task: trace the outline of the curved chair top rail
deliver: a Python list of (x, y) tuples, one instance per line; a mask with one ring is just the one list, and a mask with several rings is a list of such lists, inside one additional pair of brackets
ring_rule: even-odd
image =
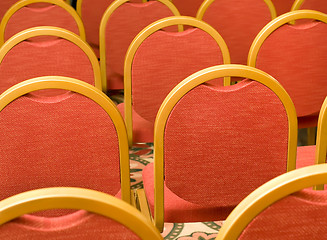
[[(108, 20), (111, 16), (115, 10), (125, 3), (129, 2), (129, 0), (117, 0), (112, 2), (103, 15), (101, 21), (99, 31), (100, 39), (99, 37), (100, 44), (99, 42), (100, 56), (101, 62), (100, 60), (103, 84), (102, 84), (104, 89), (107, 89), (106, 72), (106, 63), (105, 52), (106, 54), (105, 38), (106, 34), (105, 33)], [(180, 14), (178, 10), (171, 1), (167, 0), (156, 0), (166, 6), (175, 16), (180, 16)], [(184, 26), (180, 25), (178, 27), (179, 31), (183, 31), (183, 27)]]
[[(195, 27), (200, 29), (208, 33), (217, 43), (221, 50), (224, 64), (230, 64), (230, 56), (228, 48), (224, 40), (221, 36), (215, 29), (205, 22), (192, 17), (184, 16), (175, 16), (161, 19), (149, 25), (140, 32), (134, 39), (130, 45), (127, 51), (124, 64), (124, 86), (125, 120), (127, 127), (128, 134), (129, 138), (129, 143), (132, 144), (132, 130), (132, 126), (131, 89), (132, 80), (131, 77), (132, 63), (137, 50), (144, 40), (152, 34), (161, 29), (169, 26), (180, 25), (187, 25)], [(224, 78), (224, 85), (230, 85), (230, 78)]]
[[(207, 0), (203, 1), (197, 12), (196, 17), (198, 19), (202, 20), (203, 17), (205, 13), (208, 8), (215, 0)], [(263, 0), (266, 4), (269, 9), (271, 16), (272, 19), (276, 18), (277, 15), (275, 7), (272, 1), (270, 0)]]
[(93, 190), (80, 188), (66, 187), (57, 187), (53, 188), (47, 188), (34, 190), (18, 194), (8, 198), (0, 202), (0, 224), (3, 224), (24, 214), (30, 213), (42, 210), (53, 209), (83, 209), (112, 219), (122, 224), (127, 227), (135, 233), (142, 239), (151, 240), (158, 239), (162, 239), (160, 234), (150, 221), (146, 218), (135, 208), (119, 199), (107, 194)]
[(102, 88), (101, 74), (99, 65), (98, 60), (90, 46), (77, 35), (65, 29), (49, 26), (41, 27), (35, 27), (27, 29), (16, 34), (9, 39), (1, 46), (0, 51), (0, 65), (7, 53), (16, 45), (23, 41), (33, 37), (42, 36), (46, 35), (59, 37), (67, 40), (77, 45), (86, 54), (90, 61), (94, 72), (94, 81), (95, 87), (101, 90)]
[(224, 223), (217, 236), (216, 240), (228, 239), (233, 240), (238, 238), (244, 229), (251, 221), (254, 218), (270, 205), (283, 198), (302, 189), (310, 187), (319, 184), (327, 183), (327, 164), (320, 164), (302, 168), (283, 174), (264, 184), (258, 188), (249, 195), (233, 210)]
[(56, 5), (66, 10), (74, 19), (76, 23), (79, 30), (79, 35), (85, 42), (85, 32), (83, 23), (81, 19), (72, 6), (70, 6), (67, 2), (55, 0), (22, 0), (17, 2), (13, 5), (11, 7), (5, 14), (2, 19), (0, 26), (0, 45), (1, 47), (4, 43), (4, 35), (6, 26), (12, 15), (13, 15), (20, 9), (28, 5), (35, 3), (40, 3), (40, 2), (44, 3), (48, 3)]
[(308, 18), (309, 19), (313, 19), (321, 21), (327, 23), (327, 14), (312, 10), (296, 10), (298, 11), (294, 11), (286, 13), (276, 18), (266, 25), (258, 34), (254, 40), (250, 48), (248, 58), (248, 65), (254, 67), (256, 66), (256, 61), (259, 50), (264, 41), (266, 40), (271, 33), (281, 26), (295, 20)]
[(21, 96), (31, 92), (43, 89), (62, 89), (75, 92), (85, 96), (89, 98), (99, 105), (108, 114), (115, 126), (119, 141), (120, 161), (121, 179), (122, 199), (130, 204), (131, 199), (130, 192), (129, 156), (128, 147), (126, 128), (122, 117), (115, 104), (111, 101), (109, 97), (100, 90), (89, 84), (83, 81), (68, 77), (56, 76), (45, 76), (31, 79), (21, 82), (4, 91), (0, 96), (0, 111), (2, 111), (8, 104)]
[[(283, 87), (279, 83), (279, 82), (270, 75), (258, 69), (244, 65), (232, 64), (225, 64), (204, 69), (191, 75), (178, 84), (167, 96), (160, 107), (155, 122), (154, 143), (155, 173), (155, 206), (163, 206), (163, 200), (164, 178), (163, 174), (164, 164), (163, 156), (164, 146), (164, 134), (167, 120), (173, 108), (185, 94), (197, 86), (210, 80), (227, 76), (231, 76), (252, 79), (266, 86), (276, 94), (283, 104), (287, 113), (289, 129), (288, 140), (287, 172), (295, 169), (296, 160), (297, 138), (297, 118), (294, 105), (291, 99)], [(158, 228), (161, 229), (163, 225), (163, 209), (155, 208), (155, 222)]]

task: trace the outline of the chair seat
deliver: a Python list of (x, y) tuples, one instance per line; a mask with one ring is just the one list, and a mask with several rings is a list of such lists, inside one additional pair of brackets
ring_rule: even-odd
[[(149, 121), (148, 121), (141, 117), (138, 113), (133, 110), (132, 117), (133, 115), (133, 142), (136, 143), (144, 143), (153, 142), (154, 130), (154, 124)], [(117, 107), (120, 112), (124, 118), (124, 103), (120, 103)]]
[[(234, 208), (236, 206), (224, 207), (206, 207), (186, 201), (175, 194), (164, 184), (164, 196), (165, 222), (187, 222), (210, 221), (215, 221), (222, 220), (226, 219), (229, 214)], [(153, 163), (150, 163), (144, 168), (143, 173), (143, 182), (146, 195), (150, 209), (153, 216), (154, 210), (154, 174)]]

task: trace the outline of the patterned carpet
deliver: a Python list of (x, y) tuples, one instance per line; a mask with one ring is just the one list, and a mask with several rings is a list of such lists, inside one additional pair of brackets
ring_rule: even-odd
[[(187, 223), (165, 223), (164, 230), (162, 236), (167, 240), (214, 240), (222, 224), (221, 220), (216, 222), (209, 222)], [(147, 144), (140, 144), (134, 145), (130, 152), (131, 166), (131, 180), (132, 188), (134, 189), (143, 187), (142, 176), (142, 171), (145, 166), (153, 161), (153, 143)]]

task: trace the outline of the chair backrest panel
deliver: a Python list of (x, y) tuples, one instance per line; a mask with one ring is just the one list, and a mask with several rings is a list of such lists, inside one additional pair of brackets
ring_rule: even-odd
[(323, 0), (295, 0), (292, 7), (292, 10), (305, 9), (314, 10), (322, 12), (327, 13), (327, 5), (325, 1)]
[[(265, 25), (275, 17), (275, 11), (273, 15), (268, 6), (264, 0), (214, 0), (208, 7), (203, 14), (202, 20), (208, 23), (218, 31), (226, 42), (230, 52), (231, 58), (231, 63), (240, 64), (246, 64), (248, 51), (254, 38)], [(199, 19), (199, 11), (197, 16)]]
[(79, 32), (78, 26), (73, 17), (64, 9), (55, 5), (50, 5), (46, 7), (40, 8), (25, 7), (20, 9), (11, 16), (6, 26), (4, 37), (6, 41), (12, 36), (17, 33), (28, 28), (39, 26), (54, 26), (64, 28), (77, 34), (77, 35), (81, 34)]
[[(327, 238), (327, 227), (325, 221), (325, 217), (327, 213), (327, 191), (301, 190), (282, 199), (266, 209), (253, 219), (249, 225), (243, 231), (239, 238), (240, 240), (251, 239), (255, 236), (261, 239), (278, 239), (282, 238), (287, 240), (296, 239), (323, 239)], [(271, 234), (278, 228), (278, 232), (284, 234)]]
[[(247, 80), (233, 86), (219, 87), (200, 85), (184, 95), (174, 107), (168, 118), (165, 131), (164, 146), (165, 182), (168, 188), (177, 195), (193, 203), (220, 206), (231, 206), (235, 205), (256, 188), (265, 182), (285, 172), (287, 168), (288, 122), (284, 107), (280, 100), (271, 90), (259, 83)], [(235, 182), (242, 182), (242, 184), (235, 184)], [(219, 188), (219, 196), (216, 195)], [(183, 151), (180, 150), (183, 145)]]
[(276, 78), (283, 86), (287, 91), (292, 99), (296, 108), (299, 117), (318, 113), (327, 92), (326, 76), (327, 62), (327, 47), (326, 43), (327, 33), (327, 24), (322, 22), (306, 22), (308, 23), (293, 26), (286, 24), (275, 30), (263, 43), (257, 55), (256, 67), (267, 72)]
[(172, 12), (167, 6), (160, 2), (156, 1), (152, 1), (144, 3), (126, 3), (117, 8), (112, 14), (108, 20), (106, 30), (106, 57), (107, 69), (109, 69), (115, 73), (123, 76), (124, 70), (124, 61), (127, 49), (136, 35), (144, 28), (153, 22), (162, 18), (170, 16), (174, 16)]
[(16, 99), (4, 108), (0, 113), (0, 129), (2, 146), (0, 152), (1, 157), (0, 170), (2, 178), (6, 179), (1, 186), (0, 200), (15, 194), (36, 188), (66, 186), (90, 188), (113, 195), (117, 194), (120, 189), (119, 146), (115, 126), (106, 112), (97, 104), (91, 100), (77, 93), (67, 92), (66, 94), (54, 97), (39, 97), (29, 94)]
[[(147, 38), (139, 47), (134, 57), (132, 68), (132, 79), (133, 107), (136, 112), (149, 121), (154, 122), (157, 112), (162, 102), (166, 96), (173, 88), (176, 85), (185, 78), (193, 73), (204, 68), (216, 65), (223, 64), (222, 54), (218, 44), (209, 34), (199, 29), (198, 28), (185, 30), (184, 32), (173, 32), (157, 31)], [(222, 81), (218, 84), (222, 84)]]
[(12, 86), (24, 80), (36, 77), (53, 75), (71, 77), (84, 81), (95, 86), (95, 70), (92, 66), (88, 55), (78, 46), (74, 43), (61, 38), (56, 39), (50, 39), (40, 42), (35, 41), (31, 42), (27, 40), (20, 42), (9, 50), (2, 59), (0, 66), (0, 93)]

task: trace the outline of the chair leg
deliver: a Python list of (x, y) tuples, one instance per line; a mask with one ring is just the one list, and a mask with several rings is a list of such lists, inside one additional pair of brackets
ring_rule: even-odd
[(137, 201), (139, 209), (145, 216), (147, 218), (152, 222), (153, 222), (153, 219), (151, 214), (150, 211), (147, 200), (144, 189), (137, 189)]
[(307, 128), (307, 145), (315, 145), (316, 143), (316, 127), (309, 127), (311, 128)]

